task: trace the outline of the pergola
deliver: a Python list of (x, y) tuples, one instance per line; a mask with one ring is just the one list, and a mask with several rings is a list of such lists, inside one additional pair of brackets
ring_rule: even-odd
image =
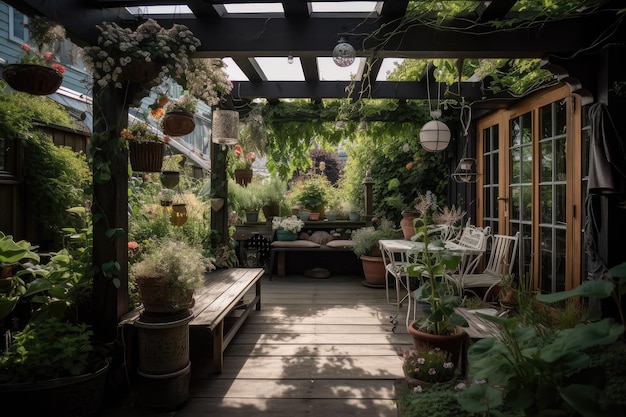
[[(345, 98), (349, 81), (327, 81), (319, 76), (319, 57), (329, 57), (340, 36), (345, 37), (371, 69), (369, 77), (356, 76), (356, 91), (360, 91), (363, 83), (368, 83), (368, 98), (411, 99), (427, 99), (441, 93), (437, 84), (428, 84), (428, 77), (405, 81), (378, 81), (377, 76), (385, 58), (448, 58), (461, 60), (473, 58), (537, 58), (542, 60), (543, 67), (551, 70), (557, 79), (570, 85), (572, 91), (595, 97), (606, 92), (598, 80), (600, 68), (607, 74), (609, 62), (600, 59), (605, 49), (626, 39), (622, 22), (624, 15), (617, 13), (625, 6), (616, 0), (598, 1), (563, 18), (540, 20), (527, 19), (516, 25), (496, 29), (487, 23), (532, 16), (533, 10), (517, 10), (520, 0), (476, 1), (470, 11), (437, 25), (425, 17), (408, 25), (406, 19), (412, 4), (426, 3), (420, 0), (382, 0), (372, 12), (347, 14), (315, 12), (311, 2), (287, 0), (274, 4), (282, 7), (282, 11), (239, 15), (228, 12), (228, 6), (244, 4), (244, 0), (187, 0), (180, 3), (190, 10), (181, 9), (149, 16), (165, 27), (177, 22), (186, 26), (203, 42), (197, 53), (198, 57), (232, 58), (248, 80), (233, 82), (232, 101), (245, 103), (261, 98), (271, 103), (284, 98), (306, 98), (316, 101), (326, 98)], [(115, 22), (122, 26), (135, 26), (148, 16), (146, 7), (171, 5), (166, 0), (4, 0), (10, 5), (28, 15), (43, 15), (63, 25), (72, 41), (80, 46), (95, 45), (99, 33), (96, 26), (102, 22)], [(127, 311), (126, 292), (116, 290), (104, 276), (97, 276), (94, 285), (95, 330), (103, 338), (114, 338), (118, 319)], [(474, 77), (451, 85), (449, 89), (472, 104), (475, 117), (498, 108), (503, 108), (518, 98), (506, 93), (495, 94), (483, 88), (487, 80)], [(127, 231), (126, 194), (126, 171), (114, 173), (112, 184), (95, 186), (95, 193), (107, 201), (100, 208), (114, 226)], [(115, 243), (105, 237), (105, 227), (95, 224), (94, 263), (102, 264), (115, 260), (120, 266), (119, 274), (123, 281), (127, 278), (126, 240), (122, 238)], [(290, 55), (299, 58), (304, 76), (302, 81), (271, 80), (258, 64), (255, 57), (286, 57)], [(268, 0), (252, 0), (245, 3), (272, 5)]]

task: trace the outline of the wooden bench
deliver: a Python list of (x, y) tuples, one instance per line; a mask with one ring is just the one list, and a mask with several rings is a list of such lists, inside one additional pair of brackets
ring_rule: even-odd
[[(194, 297), (195, 303), (191, 310), (193, 318), (189, 323), (190, 328), (208, 332), (212, 335), (213, 355), (213, 368), (216, 373), (221, 373), (223, 366), (223, 353), (245, 320), (253, 309), (261, 310), (261, 278), (264, 273), (263, 268), (231, 268), (212, 272), (205, 275), (204, 285), (201, 289), (196, 291)], [(140, 318), (143, 308), (138, 308), (127, 314), (122, 319), (121, 324), (131, 324)], [(254, 286), (254, 297), (250, 300), (243, 300)], [(228, 319), (232, 319), (227, 329), (224, 322)]]
[[(207, 275), (204, 287), (195, 296), (195, 304), (192, 309), (194, 317), (190, 323), (190, 327), (196, 327), (211, 332), (213, 340), (213, 365), (216, 373), (221, 373), (223, 366), (223, 353), (240, 327), (253, 309), (261, 310), (261, 278), (264, 272), (263, 268), (230, 268), (213, 272)], [(225, 334), (225, 320), (236, 309), (241, 310)], [(255, 286), (255, 297), (249, 302), (243, 303), (245, 295)]]

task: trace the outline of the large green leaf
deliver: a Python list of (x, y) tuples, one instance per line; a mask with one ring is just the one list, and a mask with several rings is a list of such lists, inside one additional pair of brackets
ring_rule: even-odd
[(596, 280), (594, 281), (586, 281), (579, 286), (573, 289), (549, 294), (537, 294), (537, 300), (547, 303), (552, 303), (562, 301), (577, 296), (584, 297), (605, 298), (610, 296), (615, 285), (610, 281), (606, 280)]

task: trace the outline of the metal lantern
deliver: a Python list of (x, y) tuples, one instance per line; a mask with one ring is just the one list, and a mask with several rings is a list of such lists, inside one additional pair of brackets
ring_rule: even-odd
[(431, 120), (424, 125), (421, 130), (419, 135), (420, 137), (420, 143), (426, 151), (433, 152), (442, 151), (446, 149), (450, 141), (450, 131), (446, 124), (438, 120)]
[(336, 65), (340, 67), (348, 67), (354, 62), (356, 57), (356, 53), (354, 48), (351, 44), (346, 41), (342, 36), (333, 50), (332, 54), (333, 60)]
[(239, 115), (238, 111), (230, 110), (217, 109), (213, 111), (212, 122), (212, 141), (224, 146), (229, 145), (235, 145), (238, 141), (238, 131)]
[(454, 181), (461, 183), (474, 183), (478, 180), (477, 165), (476, 159), (472, 158), (462, 158), (456, 168), (454, 173), (451, 176)]

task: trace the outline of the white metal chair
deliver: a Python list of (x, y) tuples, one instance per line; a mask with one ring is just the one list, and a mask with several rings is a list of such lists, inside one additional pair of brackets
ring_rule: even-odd
[[(520, 236), (519, 230), (514, 236), (498, 234), (493, 235), (489, 258), (482, 272), (478, 273), (471, 272), (461, 273), (453, 276), (458, 282), (461, 293), (467, 292), (471, 292), (477, 295), (475, 290), (480, 288), (485, 290), (483, 300), (486, 301), (488, 296), (493, 288), (501, 283), (506, 275), (512, 275), (515, 259), (519, 244)], [(475, 269), (476, 265), (472, 268)]]
[[(381, 246), (381, 250), (386, 270), (386, 286), (385, 284), (387, 302), (391, 304), (390, 295), (390, 281), (395, 280), (396, 300), (393, 304), (395, 304), (399, 307), (401, 307), (403, 302), (408, 296), (409, 289), (406, 288), (406, 284), (408, 276), (406, 270), (408, 263), (407, 254), (395, 252), (386, 247)], [(404, 288), (408, 292), (405, 294), (401, 294)]]

